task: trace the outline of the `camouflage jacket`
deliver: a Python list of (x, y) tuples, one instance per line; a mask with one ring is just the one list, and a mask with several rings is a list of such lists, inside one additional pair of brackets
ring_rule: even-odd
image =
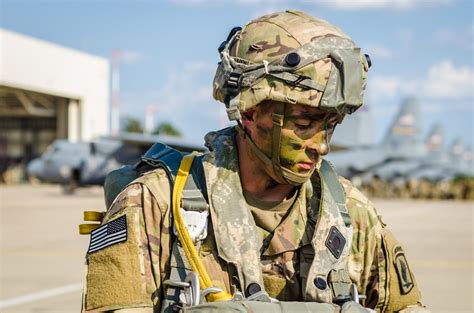
[[(133, 309), (135, 311), (159, 311), (164, 293), (163, 281), (169, 276), (171, 251), (174, 238), (172, 228), (169, 179), (164, 170), (159, 169), (141, 176), (120, 193), (107, 212), (104, 223), (116, 220), (122, 216), (126, 216), (127, 232), (127, 241), (88, 254), (83, 300), (83, 312)], [(348, 262), (350, 278), (356, 285), (359, 293), (366, 295), (365, 306), (384, 312), (402, 311), (407, 312), (424, 311), (418, 303), (420, 296), (415, 280), (400, 246), (388, 230), (370, 201), (346, 180), (339, 178), (346, 193), (346, 203), (352, 220), (353, 238)], [(305, 284), (304, 278), (315, 255), (309, 244), (308, 232), (313, 232), (310, 221), (310, 214), (306, 207), (294, 206), (289, 215), (277, 228), (260, 255), (266, 291), (272, 296), (287, 301), (301, 301), (301, 286)], [(208, 236), (200, 246), (199, 254), (214, 284), (232, 293), (235, 288), (235, 275), (219, 255), (211, 222)], [(237, 157), (231, 153), (224, 158), (226, 168), (236, 168)], [(210, 152), (203, 161), (215, 162), (215, 152)], [(207, 179), (213, 180), (212, 174)]]

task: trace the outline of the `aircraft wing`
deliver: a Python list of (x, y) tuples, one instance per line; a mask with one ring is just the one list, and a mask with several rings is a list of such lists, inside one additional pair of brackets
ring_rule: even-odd
[(181, 138), (163, 135), (154, 135), (135, 133), (122, 133), (117, 136), (105, 137), (107, 139), (117, 140), (129, 145), (136, 146), (143, 149), (147, 149), (156, 142), (160, 142), (178, 150), (185, 152), (199, 151), (203, 152), (207, 150), (202, 142), (202, 144)]
[(352, 150), (341, 151), (330, 153), (324, 158), (329, 161), (335, 166), (339, 174), (350, 177), (355, 173), (364, 172), (377, 165), (385, 161), (388, 153), (383, 149), (378, 147), (374, 147), (360, 148)]

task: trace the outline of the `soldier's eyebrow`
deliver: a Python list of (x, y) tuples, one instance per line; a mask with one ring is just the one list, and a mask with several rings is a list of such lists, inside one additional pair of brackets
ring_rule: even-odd
[(303, 112), (292, 113), (288, 116), (294, 118), (302, 118), (314, 120), (319, 119), (324, 119), (327, 114), (326, 112), (320, 111), (315, 112), (301, 111)]

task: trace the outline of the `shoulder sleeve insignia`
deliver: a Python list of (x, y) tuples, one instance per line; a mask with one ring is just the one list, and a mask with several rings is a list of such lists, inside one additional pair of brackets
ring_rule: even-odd
[(414, 286), (414, 281), (406, 259), (405, 255), (401, 246), (394, 246), (394, 261), (396, 269), (397, 274), (399, 279), (401, 293), (404, 295), (410, 292)]
[(329, 232), (329, 234), (326, 240), (325, 244), (326, 246), (334, 256), (337, 260), (340, 257), (343, 251), (346, 241), (345, 237), (342, 234), (335, 226), (332, 226)]
[(87, 253), (92, 253), (113, 245), (119, 243), (123, 242), (127, 240), (127, 223), (126, 214), (118, 218), (107, 223), (103, 225), (91, 232), (91, 237), (89, 247)]

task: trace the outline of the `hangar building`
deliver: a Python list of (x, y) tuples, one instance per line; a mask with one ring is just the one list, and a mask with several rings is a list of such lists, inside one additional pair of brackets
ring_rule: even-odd
[(88, 140), (108, 134), (109, 130), (110, 82), (110, 65), (107, 59), (20, 34), (0, 28), (0, 173), (13, 164), (24, 163), (38, 156), (56, 139), (67, 139), (71, 141)]

